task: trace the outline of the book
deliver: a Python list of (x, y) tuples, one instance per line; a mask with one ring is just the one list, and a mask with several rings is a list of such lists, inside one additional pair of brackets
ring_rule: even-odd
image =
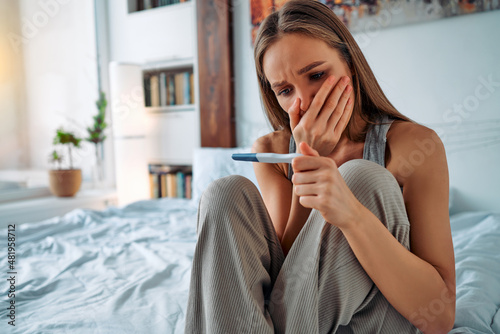
[(161, 194), (160, 191), (160, 184), (159, 175), (157, 174), (150, 174), (150, 180), (151, 190), (150, 194), (152, 199), (154, 199), (159, 198)]
[(156, 198), (155, 193), (155, 192), (157, 188), (155, 184), (155, 180), (156, 178), (154, 174), (150, 173), (149, 175), (150, 187), (150, 198), (152, 199)]
[(152, 107), (156, 107), (160, 106), (159, 86), (159, 80), (158, 75), (152, 75), (150, 79), (151, 93), (151, 105)]
[(167, 175), (166, 173), (167, 183), (167, 197), (175, 197), (177, 196), (176, 191), (177, 182), (176, 175), (175, 173), (168, 173)]
[(145, 10), (144, 9), (144, 0), (137, 0), (137, 11)]
[(150, 82), (150, 78), (149, 76), (145, 76), (144, 79), (144, 89), (145, 103), (146, 107), (152, 106), (151, 105), (151, 98), (150, 91), (151, 93)]
[(188, 72), (184, 72), (184, 77), (183, 81), (184, 85), (184, 97), (183, 99), (185, 104), (189, 104), (193, 102), (191, 102), (190, 94), (191, 96), (190, 89), (191, 91), (190, 82), (190, 73)]
[(160, 197), (167, 197), (167, 187), (166, 174), (159, 174), (160, 176), (160, 193), (161, 193)]
[(183, 85), (184, 78), (184, 74), (182, 73), (176, 73), (175, 76), (175, 95), (176, 105), (180, 105), (184, 104), (184, 83)]
[(194, 75), (191, 71), (190, 76), (190, 103), (193, 104), (195, 103), (194, 98)]
[(183, 172), (179, 171), (176, 175), (177, 183), (177, 192), (176, 197), (179, 198), (185, 198), (185, 184), (184, 179), (185, 175)]
[(185, 179), (185, 198), (190, 199), (192, 198), (192, 174), (186, 174)]
[(175, 76), (176, 75), (172, 74), (170, 75), (169, 76), (169, 84), (168, 88), (169, 96), (169, 105), (174, 105), (176, 104), (175, 93)]
[(167, 104), (167, 84), (166, 73), (162, 72), (159, 76), (159, 80), (160, 84), (159, 83), (160, 89), (160, 106), (166, 106)]

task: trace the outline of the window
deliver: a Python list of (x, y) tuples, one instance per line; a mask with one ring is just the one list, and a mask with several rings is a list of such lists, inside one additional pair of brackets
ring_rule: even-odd
[[(1, 0), (0, 5), (0, 106), (0, 200), (22, 198), (21, 192), (28, 196), (48, 195), (48, 170), (53, 167), (49, 160), (49, 154), (55, 149), (52, 144), (57, 128), (62, 127), (66, 130), (72, 131), (79, 137), (87, 137), (86, 127), (93, 125), (93, 116), (98, 112), (95, 103), (99, 95), (99, 85), (97, 65), (95, 14), (94, 1), (42, 0), (29, 0), (9, 1)], [(91, 172), (95, 159), (95, 148), (93, 144), (82, 141), (81, 149), (73, 152), (73, 166), (82, 169), (84, 183), (92, 180)], [(68, 153), (64, 148), (58, 148), (64, 156), (62, 165), (68, 167)]]

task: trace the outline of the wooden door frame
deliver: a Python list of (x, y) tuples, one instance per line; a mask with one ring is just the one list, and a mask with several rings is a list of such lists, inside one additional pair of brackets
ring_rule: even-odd
[(232, 48), (232, 21), (231, 0), (196, 0), (198, 43), (199, 104), (200, 108), (200, 134), (202, 147), (236, 147), (234, 99), (233, 53)]

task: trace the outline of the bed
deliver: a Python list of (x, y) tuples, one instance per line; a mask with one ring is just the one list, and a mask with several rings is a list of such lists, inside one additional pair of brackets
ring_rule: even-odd
[[(197, 149), (193, 164), (193, 199), (163, 199), (139, 201), (121, 208), (111, 207), (103, 211), (76, 209), (62, 217), (16, 226), (15, 327), (9, 325), (8, 295), (12, 285), (5, 278), (0, 281), (2, 304), (0, 311), (0, 333), (183, 333), (192, 261), (196, 240), (197, 205), (201, 192), (213, 180), (228, 174), (241, 174), (256, 183), (251, 164), (231, 161), (230, 154), (249, 150), (242, 149)], [(455, 328), (450, 333), (500, 333), (500, 214), (489, 212), (461, 212), (450, 216), (455, 250), (457, 279), (457, 307)], [(0, 255), (4, 276), (7, 277), (7, 243), (0, 242)], [(6, 239), (7, 229), (2, 229), (0, 233)]]

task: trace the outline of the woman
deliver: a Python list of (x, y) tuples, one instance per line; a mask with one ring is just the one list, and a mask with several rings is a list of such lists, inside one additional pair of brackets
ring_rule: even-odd
[(443, 145), (433, 131), (410, 120), (398, 112), (384, 95), (353, 37), (328, 7), (316, 1), (290, 1), (261, 24), (255, 46), (255, 63), (266, 114), (275, 131), (257, 140), (252, 148), (254, 152), (303, 153), (289, 165), (255, 163), (254, 168), (262, 194), (244, 177), (232, 176), (215, 181), (205, 192), (200, 203), (198, 226), (198, 242), (195, 250), (186, 322), (186, 333), (417, 333), (447, 333), (453, 326), (455, 314), (455, 282), (454, 259), (448, 211), (448, 171)]

